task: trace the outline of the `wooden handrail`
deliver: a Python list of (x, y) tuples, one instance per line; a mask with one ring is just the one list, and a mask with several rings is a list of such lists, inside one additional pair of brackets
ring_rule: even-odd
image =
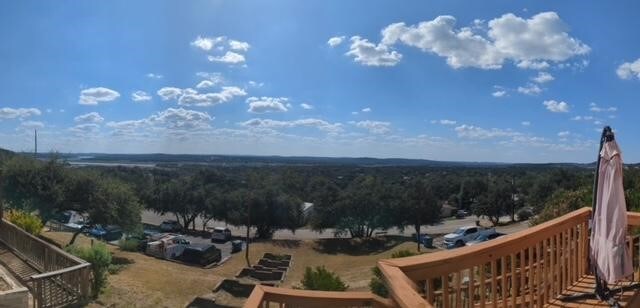
[(628, 225), (635, 226), (640, 226), (640, 212), (634, 212), (628, 211), (627, 214)]
[(511, 234), (506, 235), (482, 244), (463, 247), (452, 250), (441, 251), (428, 254), (402, 258), (383, 260), (388, 264), (401, 268), (402, 271), (413, 280), (424, 279), (428, 277), (438, 277), (449, 272), (452, 266), (458, 268), (467, 268), (476, 264), (485, 262), (489, 262), (497, 257), (507, 255), (511, 253), (519, 251), (533, 242), (540, 241), (554, 234), (555, 233), (579, 222), (587, 220), (591, 212), (590, 208), (582, 208), (573, 212), (533, 227)]
[(407, 308), (429, 308), (433, 306), (429, 303), (421, 296), (415, 283), (408, 278), (399, 268), (386, 262), (386, 260), (382, 260), (378, 262), (378, 267), (381, 271), (386, 282), (390, 293), (400, 307)]
[(86, 263), (76, 265), (74, 266), (54, 271), (44, 273), (40, 274), (33, 275), (29, 278), (32, 280), (42, 279), (46, 278), (63, 274), (81, 269), (87, 267), (88, 267), (92, 264), (84, 262)]
[(268, 302), (281, 303), (292, 306), (313, 307), (345, 307), (370, 306), (378, 308), (387, 307), (394, 307), (392, 301), (380, 297), (369, 292), (345, 292), (323, 291), (300, 290), (262, 286), (257, 285), (248, 299), (243, 306), (249, 308), (262, 307), (263, 303)]

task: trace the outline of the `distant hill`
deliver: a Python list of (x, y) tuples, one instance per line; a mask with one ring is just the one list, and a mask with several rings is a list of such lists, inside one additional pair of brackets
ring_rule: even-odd
[[(551, 163), (543, 164), (479, 162), (467, 162), (441, 161), (421, 159), (350, 157), (320, 157), (298, 156), (263, 156), (241, 155), (209, 155), (187, 154), (163, 154), (159, 153), (147, 154), (116, 154), (94, 153), (57, 153), (57, 155), (73, 164), (93, 164), (97, 163), (112, 164), (152, 164), (156, 165), (197, 164), (230, 166), (237, 165), (309, 165), (338, 166), (342, 165), (370, 167), (383, 167), (387, 166), (410, 167), (414, 166), (431, 167), (474, 167), (478, 168), (487, 167), (506, 167), (515, 166), (531, 168), (576, 167), (593, 167), (594, 163), (587, 164), (573, 163)], [(48, 153), (40, 153), (37, 158), (48, 159), (52, 155)]]

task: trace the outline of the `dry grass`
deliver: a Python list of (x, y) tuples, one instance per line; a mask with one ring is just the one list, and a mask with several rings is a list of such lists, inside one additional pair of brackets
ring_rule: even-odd
[[(128, 259), (134, 262), (116, 274), (109, 277), (109, 285), (100, 298), (88, 306), (96, 307), (184, 307), (197, 296), (209, 294), (217, 283), (226, 278), (233, 278), (238, 271), (245, 266), (244, 252), (236, 255), (219, 267), (208, 269), (194, 267), (158, 259), (138, 253), (120, 251), (117, 247), (109, 246), (115, 257)], [(311, 241), (277, 240), (253, 243), (250, 247), (250, 259), (256, 263), (265, 252), (293, 255), (293, 265), (282, 286), (288, 287), (299, 284), (306, 266), (315, 266), (322, 265), (338, 274), (350, 286), (349, 290), (368, 290), (368, 283), (371, 277), (371, 267), (375, 266), (377, 260), (388, 257), (395, 251), (405, 249), (415, 251), (416, 245), (410, 242), (404, 242), (399, 238), (391, 238), (386, 241), (370, 241), (360, 242), (336, 239)], [(63, 232), (43, 232), (43, 235), (61, 244), (67, 244), (72, 234)], [(81, 245), (90, 245), (91, 240), (81, 235), (76, 242)]]

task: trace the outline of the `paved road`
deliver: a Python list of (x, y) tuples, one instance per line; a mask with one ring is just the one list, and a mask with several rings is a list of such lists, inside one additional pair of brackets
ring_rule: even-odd
[[(424, 226), (421, 233), (434, 234), (444, 234), (449, 233), (462, 226), (475, 225), (476, 220), (476, 216), (470, 216), (463, 219), (446, 219), (439, 223), (434, 225)], [(296, 239), (300, 240), (330, 238), (334, 238), (332, 229), (325, 230), (322, 234), (305, 228), (300, 229), (293, 233), (287, 230), (283, 230), (277, 231), (274, 235), (273, 239)], [(164, 220), (175, 220), (175, 215), (160, 215), (153, 212), (145, 210), (142, 214), (142, 221), (149, 224), (158, 225)], [(502, 227), (495, 228), (500, 232), (505, 233), (511, 233), (525, 229), (529, 226), (526, 222), (522, 222)], [(387, 229), (387, 234), (392, 235), (404, 235), (408, 236), (414, 233), (413, 228), (407, 228), (403, 234), (398, 228)], [(229, 225), (227, 227), (232, 231), (233, 236), (244, 237), (246, 233), (246, 229), (241, 227), (236, 227)], [(206, 227), (224, 227), (226, 223), (218, 221), (210, 221)], [(202, 219), (196, 218), (196, 228), (202, 229)], [(483, 225), (490, 225), (489, 220), (480, 220)], [(500, 220), (508, 221), (508, 217), (504, 217)]]

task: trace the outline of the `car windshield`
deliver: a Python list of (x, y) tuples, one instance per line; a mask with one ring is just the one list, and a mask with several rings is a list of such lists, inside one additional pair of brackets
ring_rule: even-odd
[(452, 233), (460, 235), (464, 234), (464, 232), (468, 229), (463, 228), (459, 228)]
[(473, 240), (480, 241), (486, 241), (488, 238), (489, 237), (485, 234), (481, 234), (474, 238), (476, 239)]

